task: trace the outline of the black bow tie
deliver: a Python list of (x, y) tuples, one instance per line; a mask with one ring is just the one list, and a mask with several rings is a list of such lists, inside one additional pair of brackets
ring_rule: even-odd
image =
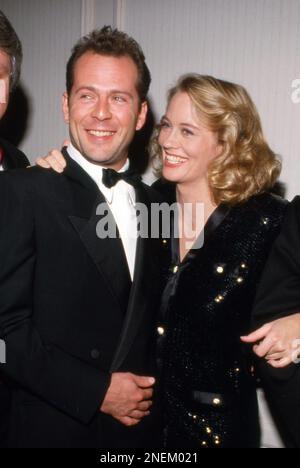
[(137, 183), (141, 182), (141, 176), (130, 170), (123, 172), (116, 172), (115, 170), (111, 169), (103, 169), (103, 173), (102, 180), (103, 184), (108, 188), (112, 188), (113, 187), (121, 180), (123, 180), (129, 184), (135, 187)]

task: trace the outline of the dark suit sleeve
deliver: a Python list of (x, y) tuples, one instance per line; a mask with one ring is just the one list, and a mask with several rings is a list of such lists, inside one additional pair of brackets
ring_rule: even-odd
[(63, 350), (54, 345), (45, 345), (34, 323), (33, 314), (35, 266), (36, 258), (34, 204), (34, 195), (28, 179), (12, 173), (1, 173), (0, 178), (0, 217), (0, 256), (1, 260), (0, 277), (0, 338), (6, 342), (6, 364), (1, 365), (1, 369), (23, 387), (55, 407), (84, 423), (88, 423), (97, 412), (105, 395), (110, 382), (110, 375), (94, 368), (67, 353)]
[[(254, 318), (253, 328), (274, 320), (300, 311), (300, 197), (296, 197), (288, 207), (282, 230), (274, 244), (264, 271), (257, 295), (253, 314)], [(299, 428), (300, 408), (300, 368), (294, 364), (282, 369), (273, 368), (262, 358), (257, 364), (262, 381), (274, 413), (278, 417), (279, 426), (288, 443), (300, 448), (300, 432)]]
[(275, 242), (264, 271), (258, 290), (253, 314), (255, 327), (280, 317), (289, 315), (300, 311), (300, 197), (296, 197), (293, 202), (289, 205), (285, 219), (284, 219), (282, 231)]

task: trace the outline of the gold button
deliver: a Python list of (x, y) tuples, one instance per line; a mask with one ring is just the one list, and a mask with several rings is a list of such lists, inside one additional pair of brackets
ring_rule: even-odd
[(177, 265), (173, 268), (173, 273), (176, 274), (178, 272), (179, 268)]
[(211, 434), (212, 432), (212, 431), (208, 426), (206, 429), (207, 434)]
[(242, 282), (243, 284), (244, 279), (242, 277), (238, 277), (237, 279), (237, 283), (241, 284)]
[(221, 404), (221, 400), (218, 398), (214, 398), (213, 400), (213, 404), (217, 406)]
[(157, 331), (160, 336), (164, 335), (165, 331), (165, 329), (164, 328), (160, 326), (160, 327), (157, 328)]
[(207, 446), (207, 442), (203, 441), (202, 440), (201, 444), (204, 448), (205, 447)]
[(244, 263), (242, 263), (241, 266), (242, 269), (246, 269), (247, 267), (248, 266)]
[(163, 242), (163, 244), (167, 244), (167, 240), (164, 239)]
[(224, 267), (220, 266), (218, 267), (217, 268), (217, 273), (222, 274), (224, 273)]
[(215, 300), (215, 302), (219, 303), (223, 301), (224, 300), (224, 296), (220, 295), (219, 294)]

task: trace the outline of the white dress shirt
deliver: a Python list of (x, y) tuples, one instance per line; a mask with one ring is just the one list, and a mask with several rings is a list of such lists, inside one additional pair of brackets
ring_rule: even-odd
[[(134, 276), (137, 241), (137, 216), (135, 207), (136, 203), (135, 189), (129, 184), (121, 179), (115, 186), (110, 189), (105, 186), (102, 182), (103, 167), (92, 163), (82, 156), (80, 152), (71, 144), (66, 148), (71, 158), (82, 167), (95, 182), (105, 198), (108, 204), (117, 225), (124, 249), (132, 281)], [(128, 159), (125, 164), (119, 172), (125, 172), (129, 167)]]

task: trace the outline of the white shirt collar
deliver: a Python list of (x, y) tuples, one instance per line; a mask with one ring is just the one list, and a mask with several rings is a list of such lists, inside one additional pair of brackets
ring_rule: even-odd
[[(93, 163), (89, 161), (70, 143), (67, 149), (69, 156), (87, 172), (89, 176), (93, 179), (106, 199), (107, 203), (111, 204), (113, 202), (113, 198), (114, 192), (118, 185), (122, 183), (128, 186), (128, 193), (131, 203), (135, 206), (136, 201), (135, 192), (134, 188), (129, 184), (123, 181), (118, 182), (115, 187), (113, 187), (110, 189), (103, 184), (102, 179), (103, 171), (103, 167)], [(124, 172), (128, 170), (130, 164), (128, 158), (124, 165), (119, 172)]]

